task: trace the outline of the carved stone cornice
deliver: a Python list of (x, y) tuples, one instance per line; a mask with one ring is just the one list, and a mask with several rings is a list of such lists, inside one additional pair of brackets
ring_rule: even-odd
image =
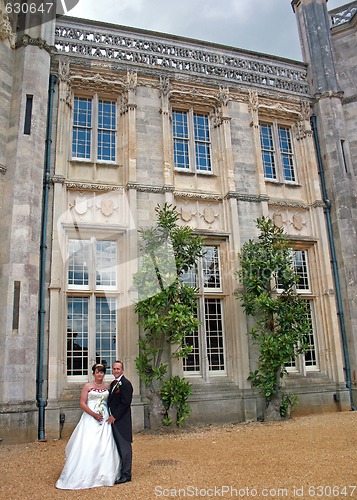
[(239, 200), (237, 201), (254, 202), (265, 202), (269, 201), (269, 196), (265, 195), (253, 195), (231, 191), (227, 193), (226, 198), (229, 199), (233, 198)]
[(302, 202), (294, 202), (287, 200), (279, 200), (269, 199), (268, 201), (268, 205), (272, 207), (275, 206), (289, 208), (295, 208), (307, 210), (309, 207), (306, 203)]
[(51, 55), (55, 54), (57, 52), (56, 51), (55, 47), (49, 45), (46, 41), (39, 37), (35, 38), (31, 37), (27, 34), (23, 35), (17, 39), (16, 44), (16, 48), (24, 46), (33, 45), (45, 50), (47, 52)]
[(178, 191), (174, 191), (174, 196), (175, 198), (196, 199), (208, 201), (222, 201), (222, 196), (217, 194), (203, 193), (192, 192)]
[(168, 192), (173, 192), (174, 190), (174, 186), (169, 185), (165, 186), (153, 186), (140, 184), (133, 182), (129, 182), (125, 185), (127, 190), (133, 189), (139, 192), (155, 193), (159, 193), (162, 194)]
[(86, 183), (74, 182), (70, 182), (66, 181), (65, 184), (67, 188), (68, 189), (82, 191), (101, 191), (99, 192), (108, 191), (116, 191), (123, 192), (123, 186), (106, 185), (95, 183)]

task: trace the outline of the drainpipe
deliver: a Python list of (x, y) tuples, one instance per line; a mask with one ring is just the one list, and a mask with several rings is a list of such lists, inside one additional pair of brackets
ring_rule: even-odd
[(331, 255), (331, 261), (336, 292), (337, 312), (339, 320), (344, 355), (346, 378), (346, 386), (349, 391), (350, 402), (351, 410), (355, 412), (356, 408), (354, 405), (351, 378), (351, 373), (348, 350), (344, 316), (341, 294), (341, 290), (337, 265), (335, 248), (332, 230), (331, 215), (331, 203), (328, 198), (327, 193), (322, 159), (321, 152), (317, 130), (316, 119), (316, 115), (311, 115), (311, 123), (313, 134), (318, 163), (318, 171), (320, 178), (321, 187), (323, 200), (325, 205), (324, 211), (326, 218), (328, 233), (329, 244)]
[(45, 314), (45, 285), (47, 237), (48, 202), (50, 179), (51, 138), (52, 128), (53, 102), (54, 86), (58, 77), (54, 75), (50, 75), (48, 102), (48, 107), (45, 151), (45, 163), (43, 185), (42, 216), (41, 227), (40, 262), (39, 291), (39, 315), (38, 338), (37, 368), (36, 391), (36, 399), (39, 410), (38, 427), (38, 439), (41, 441), (45, 440), (45, 409), (47, 402), (43, 395), (44, 361)]

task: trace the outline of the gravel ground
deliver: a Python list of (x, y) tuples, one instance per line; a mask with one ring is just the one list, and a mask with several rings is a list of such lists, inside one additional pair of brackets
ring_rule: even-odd
[(357, 415), (354, 411), (316, 415), (295, 417), (285, 422), (236, 424), (221, 426), (209, 426), (156, 435), (144, 433), (134, 435), (133, 451), (134, 457), (132, 482), (127, 484), (77, 491), (59, 491), (54, 486), (64, 464), (64, 450), (67, 440), (41, 442), (19, 445), (0, 444), (0, 500), (94, 499), (147, 500), (159, 498), (315, 498), (357, 498)]

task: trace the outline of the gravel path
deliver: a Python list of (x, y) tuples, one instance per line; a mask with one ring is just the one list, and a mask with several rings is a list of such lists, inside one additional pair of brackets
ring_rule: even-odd
[(299, 417), (284, 422), (266, 423), (233, 424), (228, 426), (210, 426), (172, 433), (155, 435), (144, 433), (134, 435), (133, 482), (109, 488), (105, 487), (79, 491), (58, 491), (54, 486), (64, 464), (64, 450), (67, 440), (40, 442), (21, 445), (0, 445), (0, 500), (95, 499), (100, 498), (122, 500), (149, 500), (159, 498), (300, 498), (308, 499), (357, 498), (357, 412), (343, 412)]

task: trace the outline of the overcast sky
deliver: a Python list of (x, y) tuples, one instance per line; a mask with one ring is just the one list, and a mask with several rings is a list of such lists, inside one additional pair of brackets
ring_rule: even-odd
[[(79, 0), (77, 6), (68, 13), (72, 16), (89, 19), (188, 37), (282, 57), (298, 60), (302, 60), (296, 20), (289, 0), (138, 0)], [(345, 4), (350, 0), (329, 0), (327, 5), (330, 10)]]

